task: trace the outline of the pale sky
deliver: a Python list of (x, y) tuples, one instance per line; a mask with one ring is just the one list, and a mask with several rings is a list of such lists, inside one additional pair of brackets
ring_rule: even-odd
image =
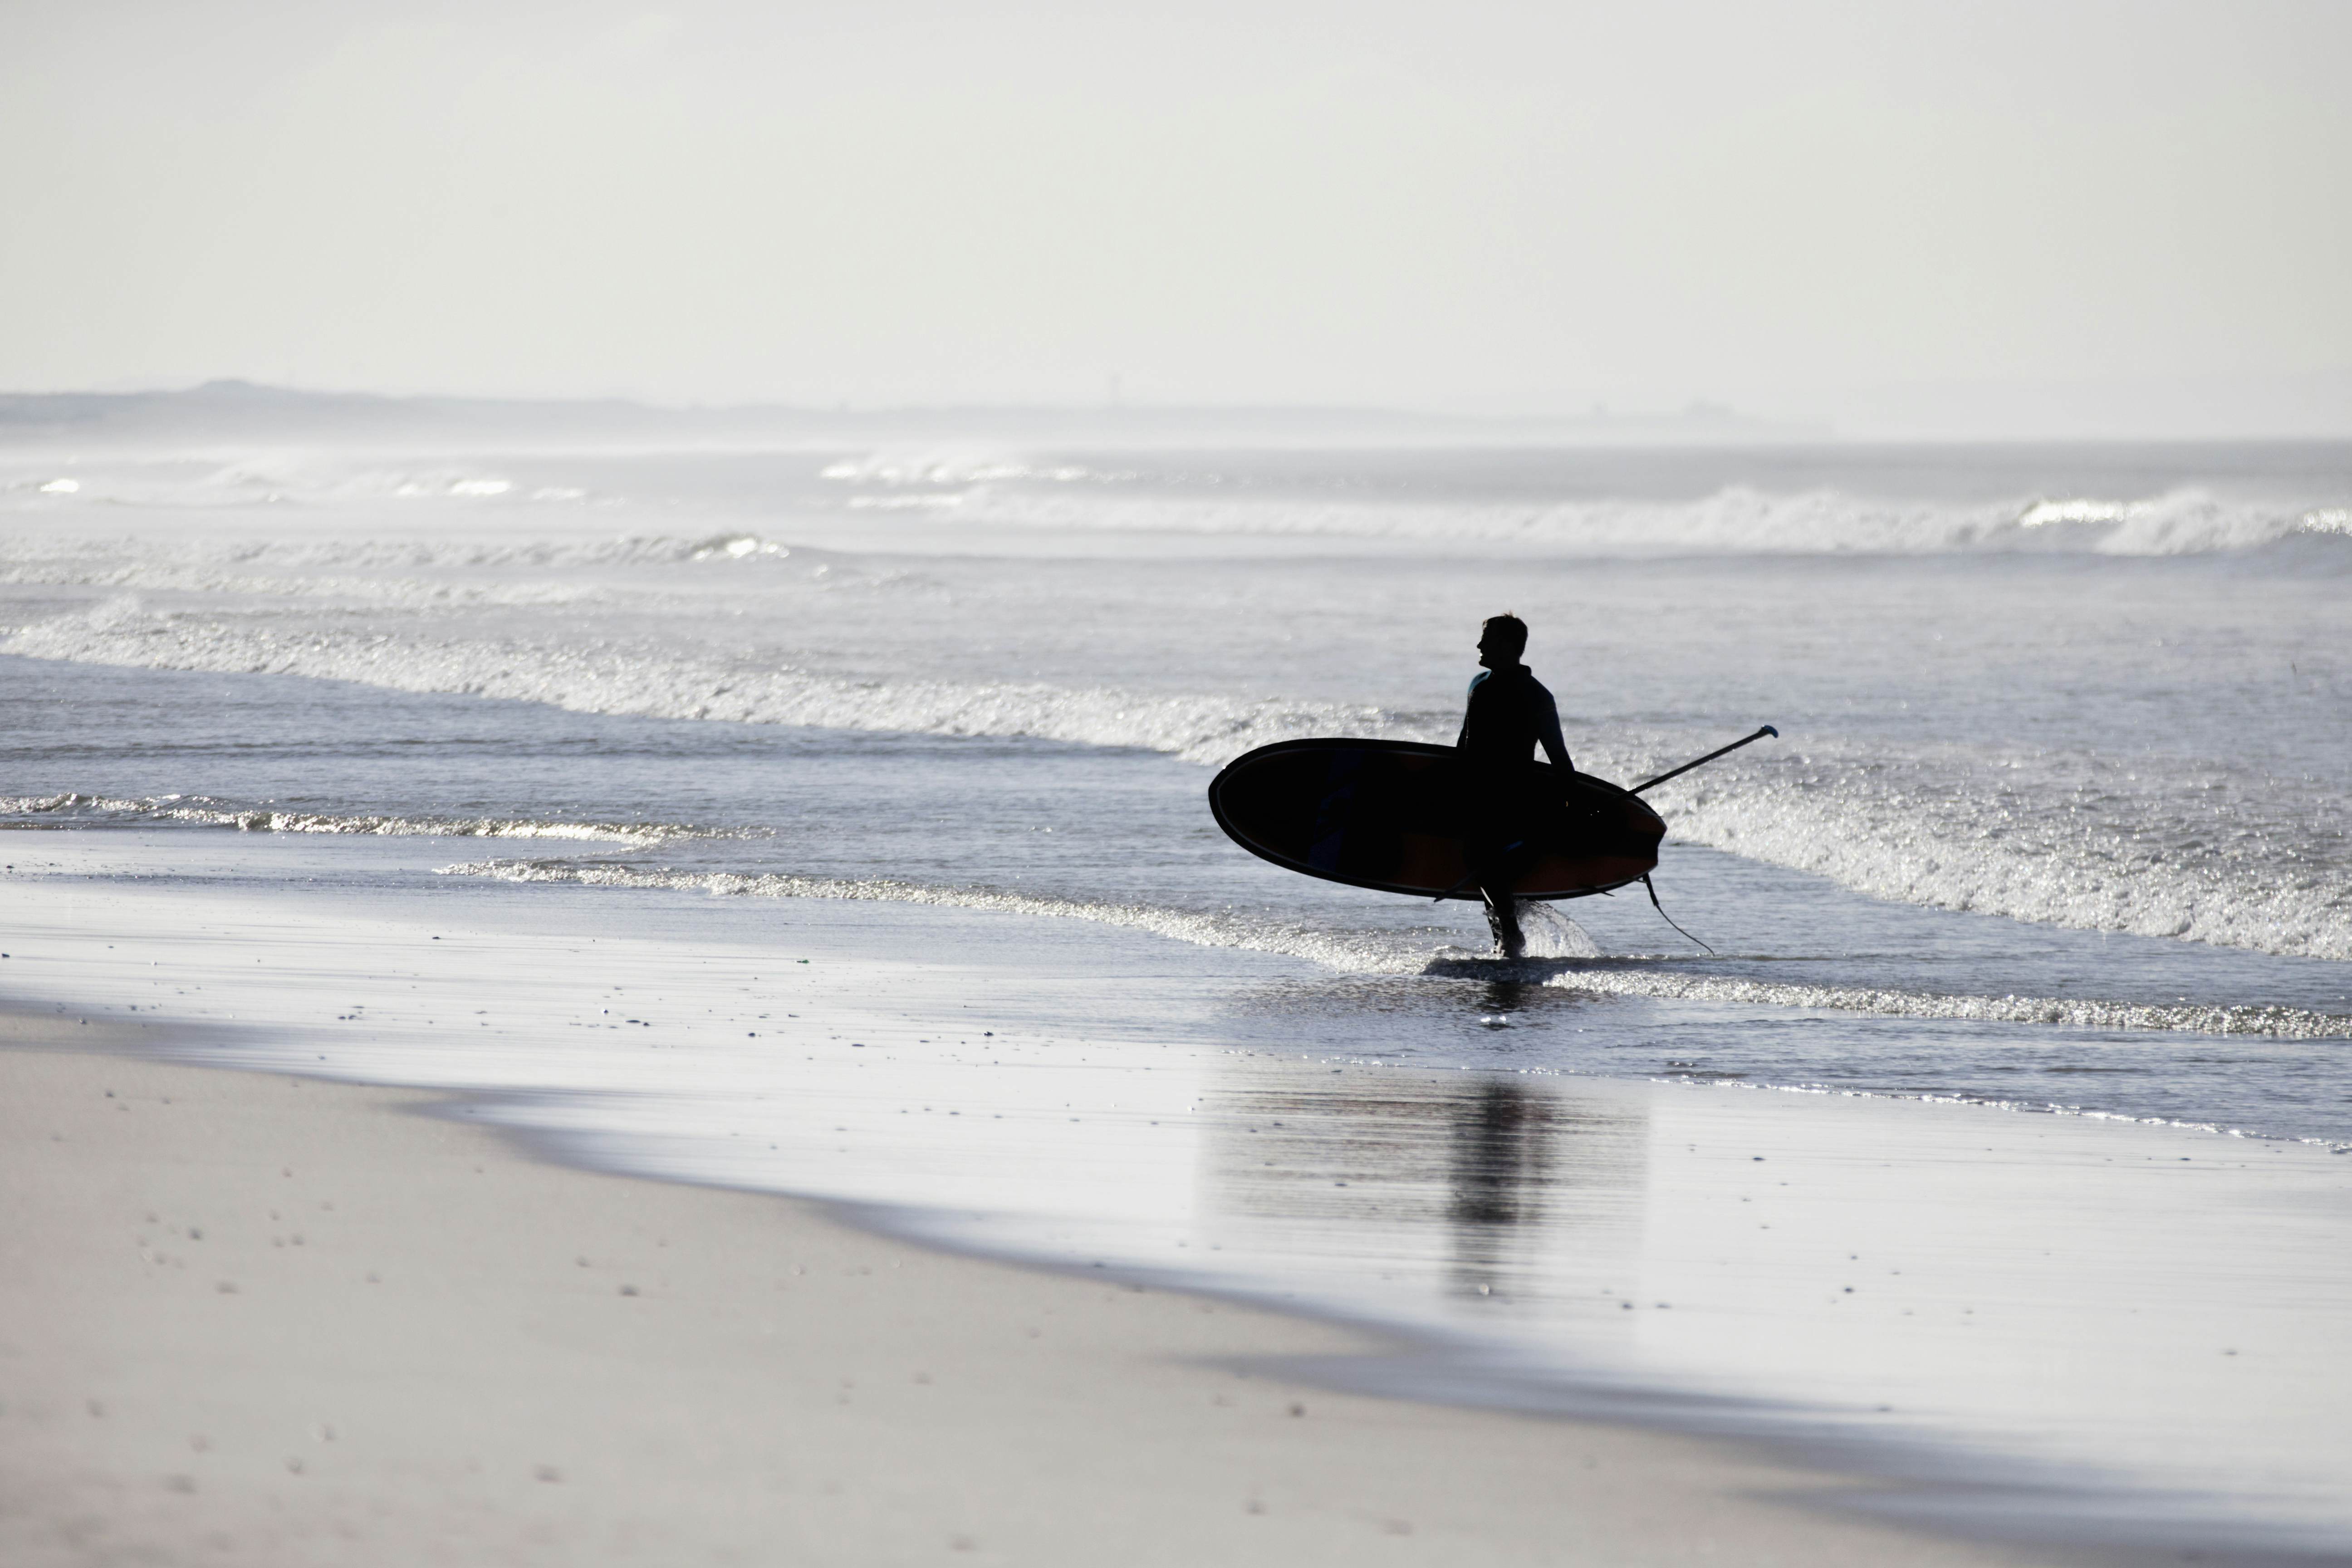
[(1677, 407), (1696, 397), (1862, 428), (1888, 410), (2011, 412), (2028, 426), (2082, 417), (2352, 430), (2352, 5), (2166, 0), (1628, 4), (1250, 0), (1145, 5), (773, 0), (214, 3), (210, 0), (0, 0), (0, 388), (134, 388), (233, 376), (321, 388), (689, 401), (1100, 403), (1114, 374), (1133, 404), (1332, 404), (1519, 413)]

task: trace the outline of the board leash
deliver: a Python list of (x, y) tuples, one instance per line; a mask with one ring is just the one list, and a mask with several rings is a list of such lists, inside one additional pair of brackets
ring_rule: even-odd
[(1657, 895), (1650, 874), (1646, 873), (1641, 879), (1655, 909), (1670, 927), (1707, 952), (1712, 956), (1716, 956), (1716, 950), (1683, 928), (1669, 916), (1665, 915)]

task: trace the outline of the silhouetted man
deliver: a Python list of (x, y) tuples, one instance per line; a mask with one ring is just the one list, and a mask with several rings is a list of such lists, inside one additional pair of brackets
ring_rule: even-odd
[(1553, 697), (1520, 661), (1528, 629), (1516, 616), (1506, 614), (1485, 620), (1477, 649), (1483, 670), (1470, 684), (1465, 721), (1456, 743), (1464, 790), (1465, 845), (1468, 868), (1480, 889), (1491, 931), (1504, 957), (1518, 958), (1526, 948), (1510, 887), (1538, 858), (1531, 837), (1539, 812), (1559, 802), (1540, 797), (1532, 752), (1538, 744), (1560, 773), (1563, 787), (1572, 773)]

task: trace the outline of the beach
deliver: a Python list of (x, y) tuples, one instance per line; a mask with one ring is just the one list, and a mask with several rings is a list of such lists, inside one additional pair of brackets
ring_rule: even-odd
[(0, 1549), (11, 1563), (803, 1562), (1243, 1563), (1438, 1562), (2042, 1563), (2080, 1558), (1939, 1540), (1823, 1509), (1822, 1497), (1871, 1483), (1775, 1462), (1750, 1448), (1602, 1425), (1431, 1408), (1314, 1386), (1266, 1363), (1364, 1355), (1377, 1342), (1261, 1310), (948, 1256), (845, 1228), (802, 1203), (562, 1170), (521, 1157), (509, 1140), (433, 1115), (438, 1097), (59, 1048), (79, 1035), (17, 1017), (0, 1057), (7, 1384), (0, 1416)]
[[(2187, 1550), (2216, 1562), (2324, 1562), (2341, 1432), (2327, 1367), (2352, 1273), (2326, 1247), (2352, 1204), (2352, 1171), (2322, 1149), (2173, 1130), (1679, 1082), (1497, 1080), (1188, 1041), (1180, 1017), (1139, 1049), (1078, 1017), (1102, 982), (1149, 1011), (1197, 983), (1141, 953), (1115, 979), (1094, 953), (1057, 988), (1042, 953), (980, 985), (972, 967), (877, 959), (880, 931), (935, 912), (818, 903), (794, 920), (787, 978), (740, 986), (778, 954), (720, 942), (770, 906), (656, 891), (615, 923), (579, 907), (588, 889), (464, 882), (464, 899), (362, 900), (299, 872), (357, 848), (392, 867), (429, 865), (446, 847), (268, 836), (175, 856), (184, 837), (39, 839), (45, 874), (12, 881), (10, 1142), (15, 1307), (11, 1518), (34, 1549), (69, 1563), (226, 1536), (237, 1551), (451, 1555), (763, 1552), (775, 1531), (820, 1560), (896, 1561), (972, 1542), (1012, 1561), (1082, 1560), (1118, 1532), (1150, 1562), (1427, 1553), (1550, 1562), (1567, 1527), (1590, 1562), (2051, 1562)], [(586, 1029), (627, 1042), (562, 1087), (533, 1061), (535, 1042)], [(2194, 1482), (2217, 1473), (2269, 1478), (2266, 1541)], [(966, 1051), (973, 1005), (1034, 1027)], [(550, 898), (575, 906), (551, 936), (522, 916)], [(2157, 1286), (2184, 1249), (2213, 1273)], [(225, 860), (259, 870), (268, 887), (220, 885)], [(2222, 1448), (2180, 1454), (2184, 1426)]]
[[(0, 477), (0, 997), (13, 1030), (11, 1357), (0, 1406), (10, 1539), (58, 1563), (323, 1552), (374, 1561), (795, 1555), (849, 1563), (968, 1550), (1013, 1561), (1359, 1558), (1605, 1562), (2339, 1562), (2352, 1553), (2342, 1318), (2352, 1306), (2352, 971), (2345, 832), (2341, 446), (1605, 452), (1406, 447), (1056, 447), (1050, 439), (804, 437), (732, 448), (530, 431), (358, 439), (222, 405), (201, 429), (20, 433)], [(1298, 734), (1450, 740), (1479, 616), (1519, 610), (1581, 769), (1632, 782), (1772, 721), (1783, 733), (1661, 787), (1660, 894), (1529, 908), (1530, 956), (1495, 960), (1473, 905), (1399, 899), (1281, 872), (1219, 835), (1202, 793), (1224, 761)]]

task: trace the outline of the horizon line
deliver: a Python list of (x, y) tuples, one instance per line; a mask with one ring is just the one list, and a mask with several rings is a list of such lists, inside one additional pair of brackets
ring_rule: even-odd
[(1286, 403), (1015, 402), (952, 401), (893, 403), (757, 401), (667, 402), (619, 393), (541, 395), (320, 388), (221, 376), (193, 383), (101, 389), (0, 390), (0, 427), (41, 423), (26, 404), (135, 405), (181, 401), (216, 406), (238, 397), (398, 411), (511, 410), (632, 412), (661, 419), (781, 417), (816, 422), (884, 418), (1077, 419), (1090, 421), (1248, 420), (1337, 422), (1539, 439), (1546, 431), (1583, 439), (1622, 434), (1639, 445), (2067, 445), (2229, 444), (2341, 445), (2352, 441), (2352, 427), (2225, 431), (2151, 424), (2098, 428), (2097, 422), (2060, 421), (2062, 427), (2028, 430), (1982, 419), (1896, 419), (1891, 427), (1853, 429), (1830, 418), (1750, 413), (1713, 398), (1695, 398), (1679, 409), (1615, 407), (1600, 399), (1576, 411), (1496, 413), (1365, 404)]

